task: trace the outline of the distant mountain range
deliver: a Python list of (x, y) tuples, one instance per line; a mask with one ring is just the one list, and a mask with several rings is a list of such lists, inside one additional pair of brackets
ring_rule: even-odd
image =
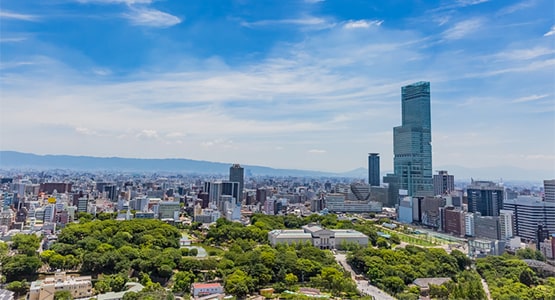
[[(31, 169), (35, 170), (62, 169), (81, 171), (145, 172), (159, 172), (209, 174), (228, 174), (231, 163), (214, 162), (185, 159), (145, 159), (110, 157), (74, 156), (66, 155), (38, 155), (13, 151), (0, 151), (0, 169)], [(504, 181), (511, 180), (515, 181), (540, 182), (544, 179), (550, 179), (555, 178), (555, 170), (531, 170), (512, 167), (497, 167), (469, 168), (453, 165), (448, 166), (434, 167), (435, 170), (448, 170), (449, 174), (455, 175), (455, 181), (469, 181), (471, 177), (477, 180), (483, 180)], [(261, 166), (243, 165), (247, 176), (288, 176), (311, 177), (336, 177), (367, 178), (368, 172), (366, 168), (358, 168), (347, 172), (339, 173), (323, 172), (307, 170), (287, 169), (280, 169)], [(383, 175), (391, 171), (385, 171)]]
[[(103, 171), (126, 172), (164, 172), (198, 174), (228, 174), (231, 163), (214, 162), (186, 159), (149, 159), (106, 157), (77, 156), (63, 155), (38, 155), (13, 151), (0, 151), (0, 169), (31, 169), (36, 170), (59, 169), (82, 171)], [(294, 176), (317, 177), (334, 177), (345, 176), (344, 174), (330, 173), (305, 170), (283, 169), (278, 169), (262, 166), (242, 165), (245, 169), (246, 174), (254, 176)]]

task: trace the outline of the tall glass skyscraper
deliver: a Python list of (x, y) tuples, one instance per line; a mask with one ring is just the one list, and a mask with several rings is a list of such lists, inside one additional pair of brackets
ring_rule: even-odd
[(369, 185), (374, 186), (380, 186), (380, 160), (379, 153), (369, 153), (368, 160), (368, 181)]
[(238, 164), (233, 164), (230, 168), (229, 177), (229, 181), (234, 182), (238, 182), (239, 184), (239, 189), (237, 194), (233, 195), (238, 203), (241, 203), (243, 198), (244, 178), (244, 168), (243, 168)]
[(394, 128), (394, 173), (398, 180), (399, 188), (408, 190), (408, 196), (433, 196), (432, 165), (431, 142), (431, 119), (430, 86), (430, 82), (418, 82), (413, 84), (402, 87), (402, 125)]

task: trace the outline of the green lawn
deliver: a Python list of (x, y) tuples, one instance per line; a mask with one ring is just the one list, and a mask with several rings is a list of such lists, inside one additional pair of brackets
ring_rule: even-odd
[[(223, 254), (224, 250), (223, 250), (219, 248), (207, 245), (200, 243), (192, 243), (191, 246), (195, 246), (204, 248), (210, 257), (211, 256), (219, 256)], [(211, 255), (211, 254), (215, 254), (216, 255)]]
[(431, 238), (425, 239), (419, 236), (406, 234), (404, 233), (393, 230), (383, 227), (380, 226), (379, 229), (380, 231), (385, 232), (389, 234), (395, 234), (399, 236), (400, 240), (406, 243), (420, 246), (429, 247), (440, 245), (440, 244), (435, 238)]

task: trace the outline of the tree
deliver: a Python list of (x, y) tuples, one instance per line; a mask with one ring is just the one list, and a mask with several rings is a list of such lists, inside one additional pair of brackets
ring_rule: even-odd
[(389, 249), (390, 247), (390, 246), (386, 239), (379, 237), (377, 240), (376, 245), (379, 247), (377, 248)]
[(192, 283), (193, 283), (195, 279), (195, 275), (191, 272), (187, 271), (179, 271), (181, 272), (177, 272), (174, 276), (174, 284), (171, 290), (175, 293), (187, 293), (190, 291), (190, 287)]
[(40, 239), (34, 234), (17, 234), (12, 237), (12, 248), (18, 251), (18, 253), (23, 254), (30, 256), (35, 255), (40, 246)]
[(19, 254), (7, 258), (2, 267), (2, 272), (6, 277), (7, 281), (10, 282), (15, 280), (19, 280), (23, 278), (29, 278), (36, 274), (37, 270), (39, 269), (42, 264), (40, 260), (37, 256), (30, 256)]
[(94, 286), (95, 289), (98, 293), (103, 294), (111, 291), (111, 287), (110, 286), (109, 281), (103, 278), (103, 279), (97, 281)]
[(15, 293), (15, 298), (17, 298), (20, 296), (24, 295), (28, 292), (29, 288), (29, 284), (24, 280), (20, 281), (13, 281), (9, 283), (5, 286), (6, 289), (11, 291)]
[(384, 284), (385, 289), (394, 294), (398, 293), (404, 290), (405, 288), (405, 284), (403, 280), (397, 276), (388, 276), (390, 277), (386, 277), (382, 280), (383, 286)]
[(292, 286), (298, 283), (298, 279), (297, 276), (291, 273), (288, 273), (285, 277), (285, 282), (288, 286)]
[(238, 269), (224, 280), (224, 287), (227, 293), (229, 293), (238, 297), (242, 297), (248, 294), (251, 288), (252, 280), (246, 273)]
[(443, 285), (439, 285), (431, 284), (429, 286), (430, 289), (429, 294), (431, 298), (436, 299), (448, 299), (449, 295), (449, 292), (446, 286), (442, 284)]
[(170, 278), (173, 273), (173, 269), (170, 265), (166, 264), (164, 264), (159, 266), (157, 272), (160, 277), (166, 278)]
[(51, 268), (58, 269), (63, 269), (66, 263), (65, 258), (65, 257), (57, 253), (56, 253), (49, 257), (48, 264), (49, 264)]
[(463, 271), (464, 270), (471, 265), (471, 261), (469, 257), (465, 254), (459, 250), (458, 250), (454, 249), (456, 250), (451, 251), (450, 255), (454, 257), (456, 259), (459, 270)]
[(70, 291), (66, 290), (59, 290), (54, 293), (54, 300), (73, 300), (73, 297)]
[(198, 254), (198, 249), (196, 248), (191, 248), (189, 251), (189, 256), (196, 257)]
[(530, 268), (524, 268), (519, 275), (519, 281), (529, 287), (534, 284), (535, 284), (534, 273)]

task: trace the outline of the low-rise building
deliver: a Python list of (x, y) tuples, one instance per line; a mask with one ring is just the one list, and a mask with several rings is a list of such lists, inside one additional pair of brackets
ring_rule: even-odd
[(135, 292), (135, 293), (139, 292), (143, 290), (144, 286), (137, 282), (128, 282), (125, 284), (125, 288), (123, 291), (117, 292), (110, 292), (102, 294), (97, 295), (96, 298), (98, 300), (121, 300), (126, 293), (131, 292)]
[(318, 225), (312, 224), (307, 224), (302, 229), (288, 230), (276, 230), (270, 231), (268, 235), (270, 243), (274, 246), (281, 243), (291, 244), (296, 243), (305, 243), (307, 242), (321, 249), (333, 249), (340, 248), (344, 245), (349, 244), (355, 244), (363, 246), (368, 246), (368, 237), (365, 235), (355, 230), (327, 230)]
[(214, 294), (222, 294), (224, 291), (223, 286), (219, 283), (193, 283), (191, 286), (191, 293), (195, 298), (198, 297), (206, 296)]
[(32, 281), (28, 297), (28, 300), (54, 300), (54, 294), (58, 291), (69, 291), (74, 299), (81, 298), (88, 298), (92, 296), (92, 289), (91, 276), (81, 276), (79, 277), (69, 276), (64, 272), (58, 272), (52, 277), (48, 277), (42, 280)]

